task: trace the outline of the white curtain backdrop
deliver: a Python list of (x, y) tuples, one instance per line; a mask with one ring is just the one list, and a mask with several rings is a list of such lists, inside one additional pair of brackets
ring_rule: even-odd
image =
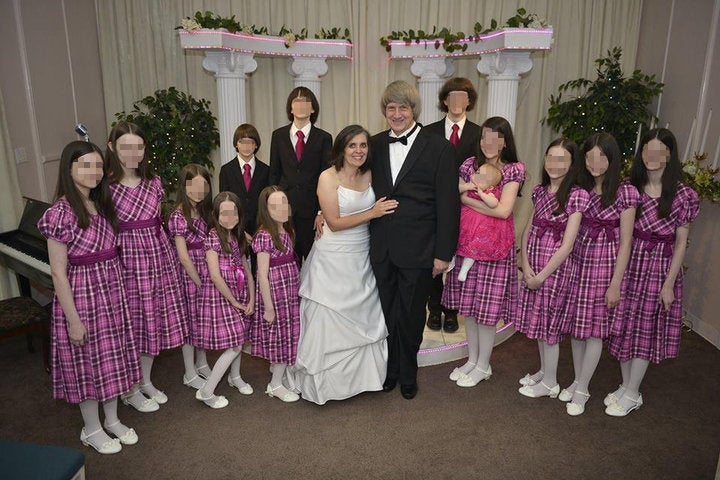
[[(520, 157), (529, 167), (525, 201), (520, 202), (517, 216), (521, 224), (527, 216), (531, 186), (538, 181), (544, 149), (555, 134), (539, 124), (549, 108), (548, 97), (563, 83), (581, 76), (595, 78), (594, 60), (616, 45), (622, 47), (624, 70), (631, 73), (635, 65), (642, 0), (486, 0), (204, 0), (96, 0), (105, 100), (109, 123), (117, 112), (130, 108), (133, 102), (159, 89), (174, 86), (194, 96), (209, 99), (217, 118), (217, 97), (214, 77), (202, 68), (203, 53), (182, 51), (175, 28), (183, 17), (207, 10), (225, 16), (234, 15), (242, 23), (266, 26), (275, 33), (284, 25), (296, 32), (306, 26), (310, 35), (322, 28), (335, 27), (350, 28), (353, 45), (353, 60), (329, 60), (329, 73), (323, 78), (318, 125), (334, 135), (347, 124), (360, 123), (374, 133), (386, 128), (379, 106), (380, 94), (389, 82), (401, 79), (417, 84), (409, 69), (412, 60), (390, 60), (378, 39), (394, 30), (423, 29), (427, 31), (435, 26), (471, 32), (476, 21), (488, 26), (493, 17), (501, 24), (521, 7), (544, 18), (555, 29), (554, 44), (549, 52), (533, 54), (534, 68), (520, 82), (515, 133)], [(287, 122), (284, 103), (293, 85), (292, 78), (287, 72), (287, 59), (256, 58), (258, 67), (248, 80), (248, 120), (257, 127), (264, 144), (257, 155), (262, 161), (268, 161), (270, 133)], [(455, 59), (456, 75), (471, 79), (480, 93), (478, 105), (468, 118), (480, 124), (485, 119), (487, 80), (476, 71), (477, 58)], [(424, 105), (426, 110), (436, 105)]]
[[(0, 175), (0, 232), (17, 229), (22, 210), (22, 202), (11, 144), (7, 127), (2, 93), (0, 91), (0, 172), (4, 172), (4, 175)], [(19, 292), (14, 273), (0, 265), (0, 300), (17, 295)]]

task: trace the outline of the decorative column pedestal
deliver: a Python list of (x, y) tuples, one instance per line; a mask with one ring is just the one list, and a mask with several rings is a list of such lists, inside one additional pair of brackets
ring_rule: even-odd
[(515, 127), (518, 87), (521, 75), (530, 71), (533, 65), (529, 51), (500, 51), (493, 54), (482, 56), (477, 66), (478, 72), (488, 76), (488, 88), (487, 117), (501, 116), (507, 119), (511, 126)]
[(312, 91), (318, 99), (320, 98), (321, 86), (322, 81), (320, 77), (324, 76), (328, 71), (328, 67), (325, 58), (295, 57), (289, 60), (288, 71), (294, 78), (294, 87), (306, 87)]
[(553, 29), (550, 27), (541, 29), (519, 28), (506, 28), (481, 36), (477, 42), (473, 39), (465, 39), (458, 42), (467, 44), (467, 50), (448, 53), (441, 49), (436, 49), (434, 40), (407, 44), (403, 41), (390, 41), (390, 58), (413, 58), (411, 69), (412, 73), (419, 78), (418, 84), (423, 104), (422, 123), (439, 119), (441, 115), (435, 107), (438, 93), (445, 79), (453, 75), (454, 70), (452, 58), (481, 57), (476, 68), (480, 73), (488, 76), (488, 91), (487, 116), (504, 116), (513, 126), (517, 107), (517, 94), (520, 75), (529, 72), (533, 64), (529, 54), (535, 50), (549, 50), (553, 39)]
[(419, 122), (424, 125), (437, 121), (442, 117), (442, 112), (432, 106), (436, 106), (438, 93), (446, 79), (453, 75), (455, 71), (451, 58), (429, 58), (415, 57), (411, 66), (411, 71), (418, 79), (418, 87), (423, 107), (420, 114)]
[(247, 122), (246, 87), (247, 74), (254, 72), (258, 66), (252, 54), (229, 51), (207, 51), (202, 66), (207, 70), (215, 74), (217, 89), (217, 98), (223, 100), (219, 102), (219, 129), (221, 141), (220, 150), (221, 159), (224, 163), (235, 156), (233, 144), (227, 141), (223, 142), (222, 139), (231, 139), (237, 126)]
[(321, 77), (328, 72), (327, 58), (352, 59), (352, 44), (345, 40), (303, 40), (295, 42), (289, 47), (285, 47), (285, 38), (261, 35), (233, 34), (218, 30), (205, 30), (189, 31), (179, 30), (181, 46), (185, 49), (205, 50), (205, 57), (202, 67), (215, 74), (217, 83), (221, 162), (225, 163), (234, 157), (234, 147), (231, 143), (233, 132), (238, 125), (247, 122), (246, 84), (248, 75), (258, 69), (254, 56), (290, 57), (288, 71), (294, 78), (295, 86), (307, 86), (319, 99), (321, 88)]

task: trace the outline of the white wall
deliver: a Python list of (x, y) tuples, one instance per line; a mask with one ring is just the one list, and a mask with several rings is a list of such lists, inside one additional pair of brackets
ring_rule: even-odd
[(75, 123), (82, 122), (89, 128), (92, 140), (102, 146), (107, 136), (99, 57), (95, 7), (94, 0), (0, 0), (0, 72), (0, 89), (3, 94), (11, 143), (17, 153), (24, 149), (26, 161), (17, 165), (18, 178), (22, 195), (51, 202), (54, 195), (59, 157), (64, 146), (70, 141), (78, 138), (73, 131)]
[[(709, 41), (714, 8), (720, 0), (646, 0), (643, 5), (640, 39), (636, 66), (647, 73), (654, 73), (660, 79), (665, 65), (665, 88), (661, 100), (654, 105), (653, 110), (660, 117), (659, 126), (669, 124), (678, 141), (681, 157), (688, 146), (693, 118), (700, 117), (705, 120), (710, 109), (714, 111), (709, 128), (705, 150), (712, 158), (720, 138), (720, 92), (717, 87), (720, 83), (720, 33), (713, 41)], [(720, 206), (703, 201), (698, 218), (691, 227), (690, 242), (685, 261), (686, 270), (684, 298), (684, 307), (687, 319), (696, 331), (720, 348), (720, 296), (717, 291), (720, 280)], [(707, 53), (711, 53), (708, 84), (702, 85)], [(703, 86), (708, 91), (704, 104), (699, 105)], [(704, 109), (705, 115), (698, 114)], [(705, 130), (702, 125), (700, 135)]]

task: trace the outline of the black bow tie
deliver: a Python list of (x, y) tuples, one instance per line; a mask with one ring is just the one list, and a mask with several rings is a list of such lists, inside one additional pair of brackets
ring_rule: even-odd
[(420, 123), (415, 123), (414, 127), (406, 134), (400, 137), (394, 137), (390, 136), (389, 139), (389, 143), (391, 144), (397, 142), (399, 142), (403, 144), (403, 145), (407, 145), (409, 137), (414, 134), (415, 131), (420, 127)]

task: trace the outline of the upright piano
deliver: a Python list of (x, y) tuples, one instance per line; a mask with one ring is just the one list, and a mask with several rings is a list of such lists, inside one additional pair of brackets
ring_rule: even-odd
[(50, 269), (46, 238), (38, 231), (37, 222), (51, 205), (34, 199), (26, 198), (26, 202), (18, 229), (6, 232), (0, 234), (0, 262), (16, 273), (21, 295), (31, 297), (30, 281), (34, 281), (47, 288), (52, 290), (53, 286)]

